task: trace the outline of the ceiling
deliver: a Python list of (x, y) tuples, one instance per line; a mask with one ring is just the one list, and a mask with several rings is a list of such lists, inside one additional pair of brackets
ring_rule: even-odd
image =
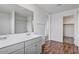
[(56, 13), (61, 12), (67, 10), (73, 9), (78, 7), (78, 4), (35, 4), (35, 5), (44, 11), (50, 14), (52, 13)]
[(8, 13), (12, 13), (12, 11), (15, 11), (15, 14), (17, 14), (25, 17), (32, 16), (33, 12), (20, 6), (16, 4), (0, 4), (0, 12)]

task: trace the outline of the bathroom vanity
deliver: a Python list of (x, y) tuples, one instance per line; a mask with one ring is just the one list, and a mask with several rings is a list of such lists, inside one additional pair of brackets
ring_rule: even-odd
[[(33, 34), (36, 32), (34, 32), (33, 21), (33, 12), (29, 10), (15, 4), (9, 4), (11, 5), (5, 4), (1, 4), (0, 7), (0, 54), (40, 54), (41, 52), (41, 47), (44, 41), (43, 40), (43, 36), (37, 34)], [(29, 33), (30, 31), (30, 35)]]
[(40, 35), (32, 34), (31, 33), (28, 37), (26, 34), (27, 33), (22, 33), (24, 34), (17, 34), (11, 35), (7, 35), (7, 39), (0, 40), (0, 54), (39, 54), (43, 51), (41, 50), (42, 48), (41, 47), (44, 43), (43, 38), (44, 40), (44, 37)]

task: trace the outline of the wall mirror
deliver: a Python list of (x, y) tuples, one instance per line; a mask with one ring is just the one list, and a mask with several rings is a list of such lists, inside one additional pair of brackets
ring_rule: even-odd
[(20, 33), (33, 32), (33, 12), (18, 5), (14, 4), (0, 4), (0, 35), (4, 35), (11, 34)]

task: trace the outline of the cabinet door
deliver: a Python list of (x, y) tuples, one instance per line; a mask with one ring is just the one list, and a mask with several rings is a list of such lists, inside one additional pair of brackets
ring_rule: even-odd
[(41, 46), (42, 44), (41, 43), (43, 42), (39, 41), (37, 42), (32, 44), (26, 47), (25, 48), (25, 53), (28, 54), (40, 54), (41, 52)]
[(25, 54), (30, 54), (30, 48), (32, 47), (28, 46), (26, 47), (25, 48)]
[(24, 49), (19, 49), (21, 50), (18, 50), (10, 54), (24, 54)]
[(42, 47), (41, 49), (42, 43), (42, 41), (40, 41), (36, 43), (35, 46), (35, 52), (36, 54), (40, 54), (42, 51)]
[(32, 44), (26, 47), (25, 48), (25, 53), (28, 54), (35, 54), (35, 44)]
[(9, 54), (10, 53), (18, 50), (24, 48), (24, 42), (16, 44), (15, 44), (4, 48), (0, 49), (0, 54)]

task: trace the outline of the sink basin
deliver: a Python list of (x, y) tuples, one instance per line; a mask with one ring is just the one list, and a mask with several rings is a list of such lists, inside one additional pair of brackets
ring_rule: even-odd
[(31, 34), (32, 33), (27, 33), (27, 36), (30, 36)]
[(28, 39), (32, 39), (37, 37), (40, 36), (34, 33), (26, 33), (27, 40)]
[(0, 40), (3, 40), (8, 38), (5, 36), (0, 36)]

